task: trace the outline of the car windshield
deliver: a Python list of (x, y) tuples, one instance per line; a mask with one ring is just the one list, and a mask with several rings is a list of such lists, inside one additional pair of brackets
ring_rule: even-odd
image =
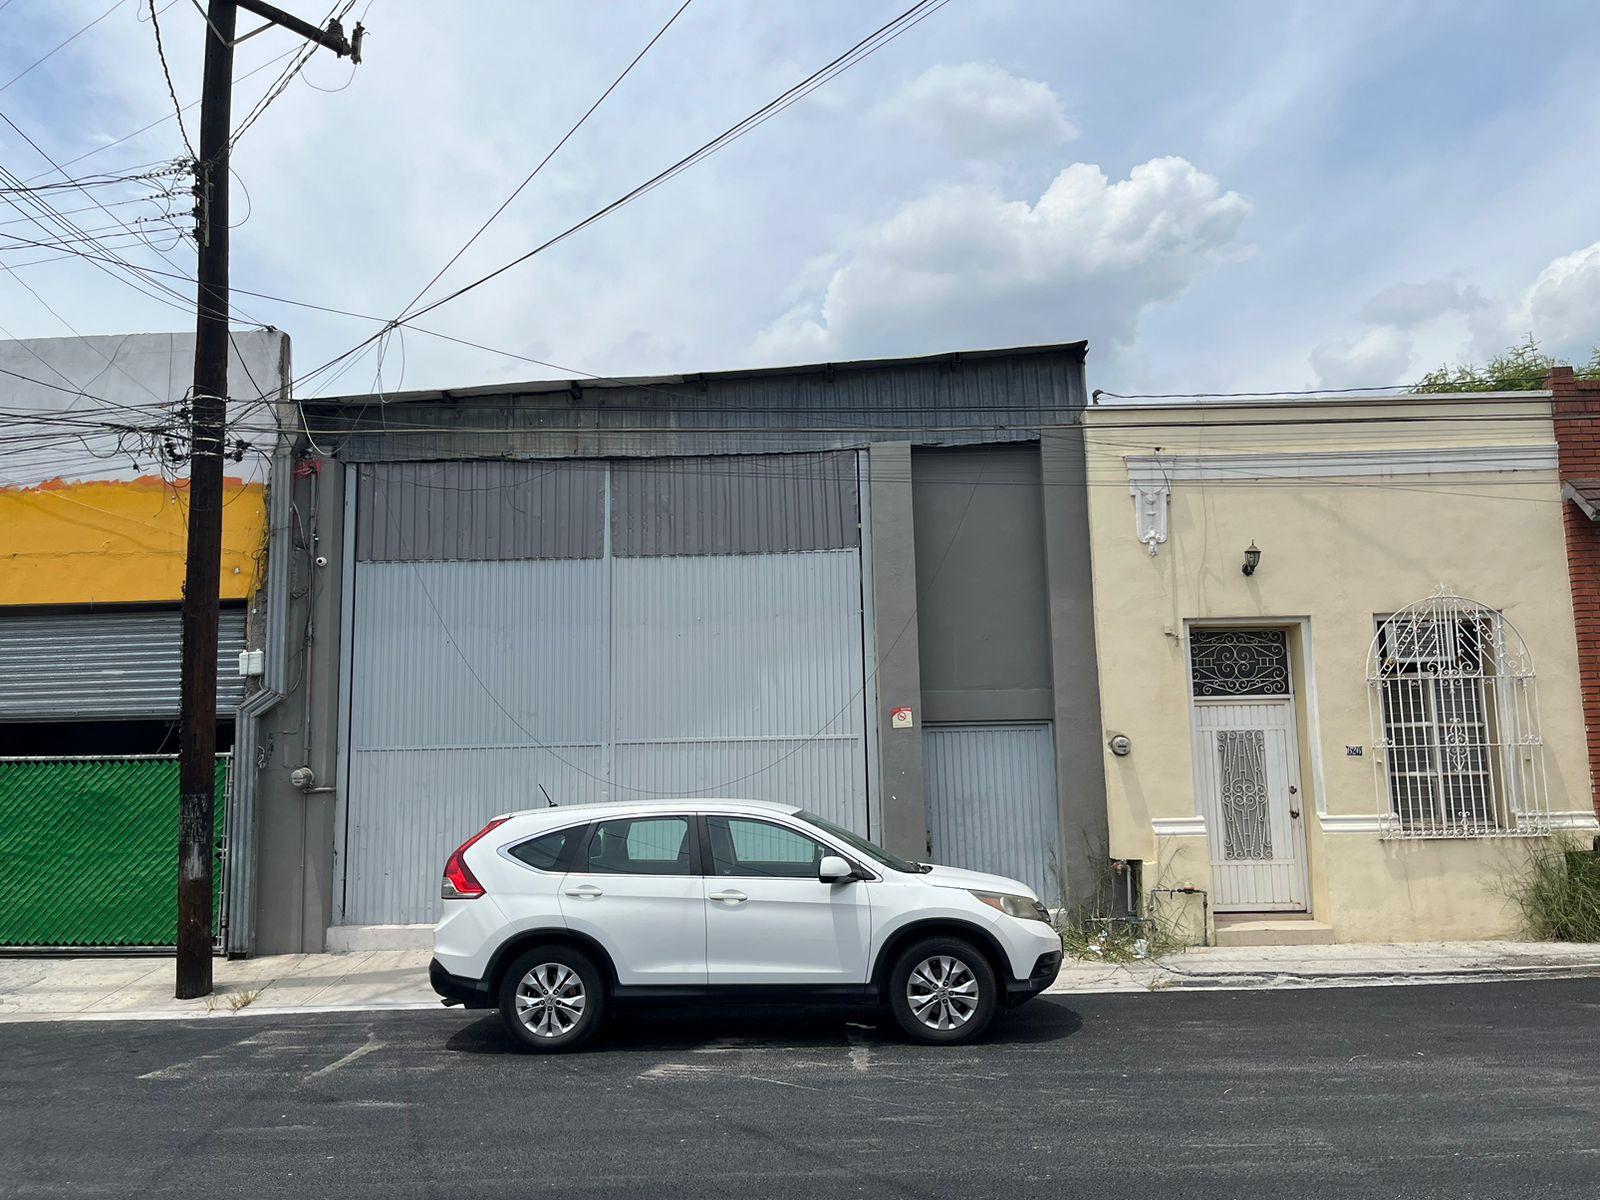
[(903, 873), (919, 873), (919, 868), (916, 864), (895, 855), (854, 833), (809, 811), (801, 811), (798, 815), (807, 822), (830, 834), (881, 865)]

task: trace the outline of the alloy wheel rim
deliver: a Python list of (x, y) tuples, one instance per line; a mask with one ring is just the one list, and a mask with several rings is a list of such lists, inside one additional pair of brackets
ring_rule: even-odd
[(980, 1000), (980, 989), (976, 975), (968, 965), (957, 957), (939, 954), (923, 960), (911, 972), (906, 985), (906, 999), (915, 1018), (930, 1029), (945, 1031), (961, 1027), (968, 1022), (976, 1011)]
[(525, 1028), (539, 1038), (556, 1038), (570, 1033), (581, 1021), (586, 1005), (586, 994), (581, 977), (571, 968), (561, 963), (541, 963), (525, 973), (516, 988), (515, 999), (516, 1014)]

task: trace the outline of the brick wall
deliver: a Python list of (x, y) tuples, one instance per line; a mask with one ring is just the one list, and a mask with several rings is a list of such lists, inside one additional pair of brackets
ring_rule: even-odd
[[(1596, 786), (1600, 781), (1600, 523), (1591, 521), (1574, 502), (1562, 505), (1577, 636), (1592, 792), (1600, 809)], [(1553, 369), (1548, 383), (1554, 395), (1554, 421), (1559, 454), (1561, 480), (1600, 480), (1600, 380), (1578, 380), (1570, 366)]]

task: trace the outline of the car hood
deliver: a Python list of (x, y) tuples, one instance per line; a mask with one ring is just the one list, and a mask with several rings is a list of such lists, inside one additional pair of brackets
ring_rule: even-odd
[(1035, 891), (1021, 881), (997, 875), (938, 865), (930, 865), (929, 869), (922, 877), (923, 882), (937, 886), (1021, 895), (1037, 899)]

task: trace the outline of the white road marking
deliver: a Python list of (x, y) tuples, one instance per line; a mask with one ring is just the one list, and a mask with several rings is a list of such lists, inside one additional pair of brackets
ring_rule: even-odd
[(869, 1046), (858, 1027), (851, 1027), (846, 1030), (851, 1047), (849, 1051), (849, 1059), (854, 1070), (864, 1072), (871, 1070), (871, 1051)]
[(686, 1078), (703, 1078), (720, 1074), (715, 1066), (669, 1062), (648, 1069), (640, 1073), (636, 1078), (653, 1080)]
[(383, 1047), (386, 1043), (369, 1034), (367, 1042), (320, 1069), (304, 1077), (306, 1081), (324, 1077)]

